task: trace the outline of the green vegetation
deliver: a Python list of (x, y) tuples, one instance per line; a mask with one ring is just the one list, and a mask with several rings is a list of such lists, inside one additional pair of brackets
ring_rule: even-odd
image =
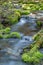
[[(37, 11), (43, 10), (43, 0), (38, 0), (38, 1), (35, 1), (35, 0), (17, 0), (17, 3), (15, 4), (14, 1), (16, 1), (16, 0), (0, 0), (0, 39), (9, 39), (9, 38), (17, 38), (20, 39), (21, 37), (19, 32), (12, 32), (10, 26), (19, 22), (19, 20), (21, 18), (22, 15), (29, 15), (30, 13), (37, 14), (35, 13)], [(43, 47), (43, 29), (41, 30), (37, 34), (33, 36), (33, 40), (34, 40), (33, 44), (32, 44), (28, 47), (28, 50), (26, 48), (24, 48), (24, 53), (22, 54), (22, 59), (24, 62), (27, 62), (27, 63), (33, 63), (33, 65), (35, 65), (35, 64), (37, 65), (36, 63), (38, 63), (41, 62), (42, 59), (43, 59), (43, 54), (40, 52), (40, 48), (42, 48)], [(36, 21), (36, 23), (38, 28), (41, 28), (42, 25), (42, 22), (40, 21), (40, 19)], [(30, 30), (32, 33), (32, 35), (34, 30), (32, 30), (32, 31)], [(28, 31), (27, 31), (27, 34), (28, 34)], [(27, 24), (26, 27), (28, 26)], [(30, 27), (30, 24), (29, 24)], [(29, 28), (30, 29), (31, 27)], [(28, 30), (27, 28), (26, 29)], [(25, 32), (25, 30), (24, 31)], [(36, 18), (37, 18), (37, 17)], [(24, 26), (25, 26), (25, 25)], [(25, 28), (24, 28), (25, 29)], [(29, 33), (30, 33), (30, 32)]]
[(17, 23), (21, 15), (19, 12), (15, 12), (14, 10), (13, 14), (9, 15), (8, 16), (9, 23), (12, 25), (13, 24)]
[(20, 34), (16, 32), (12, 32), (10, 35), (12, 36), (10, 37), (15, 37), (20, 38)]
[(36, 41), (31, 45), (33, 45), (31, 49), (28, 51), (24, 53), (23, 52), (22, 59), (23, 61), (28, 62), (35, 63), (39, 63), (43, 57), (43, 54), (41, 53), (40, 53), (39, 49), (42, 44), (43, 46), (43, 30), (42, 30), (39, 32), (34, 36), (33, 35), (33, 39)]
[(38, 21), (36, 22), (38, 27), (40, 28), (42, 26), (42, 22), (40, 21)]
[(8, 27), (7, 28), (3, 30), (4, 35), (5, 34), (9, 34), (11, 29)]
[(32, 63), (32, 62), (36, 63), (40, 62), (40, 61), (43, 56), (43, 54), (42, 54), (38, 51), (36, 51), (32, 54), (30, 54), (30, 52), (23, 54), (22, 58), (25, 62), (29, 62)]
[(40, 3), (35, 3), (23, 4), (22, 7), (24, 10), (30, 10), (32, 13), (32, 11), (43, 10), (43, 3), (38, 2)]
[(16, 32), (11, 32), (10, 34), (11, 29), (8, 27), (5, 29), (0, 30), (0, 39), (3, 38), (16, 38), (14, 37), (18, 38), (21, 38), (20, 33)]
[[(16, 5), (13, 3), (13, 0), (11, 1), (11, 0), (10, 1), (0, 1), (1, 2), (0, 13), (1, 16), (0, 17), (1, 17), (1, 21), (0, 22), (2, 22), (3, 25), (5, 24), (5, 25), (11, 25), (14, 24), (18, 22), (21, 16), (21, 15), (28, 15), (30, 13), (34, 11), (36, 11), (39, 10), (40, 11), (40, 10), (43, 10), (43, 3), (42, 2), (38, 2), (38, 3), (33, 1), (33, 2), (29, 1), (26, 3), (24, 1), (21, 1), (22, 0), (18, 1), (17, 5)], [(19, 6), (20, 5), (21, 6), (20, 9), (16, 9), (16, 7), (15, 6)], [(40, 26), (40, 24), (38, 23), (38, 26)], [(2, 21), (2, 20), (4, 20)], [(24, 3), (23, 2), (24, 2)], [(3, 22), (4, 21), (4, 22)]]

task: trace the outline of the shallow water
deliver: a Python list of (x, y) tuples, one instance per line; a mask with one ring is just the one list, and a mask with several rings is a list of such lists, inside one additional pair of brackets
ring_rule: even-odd
[(14, 31), (16, 31), (20, 33), (21, 37), (21, 39), (0, 39), (0, 44), (1, 42), (0, 47), (1, 48), (3, 49), (1, 50), (0, 51), (0, 65), (30, 65), (28, 64), (27, 64), (23, 62), (22, 62), (21, 58), (21, 54), (23, 50), (23, 48), (29, 45), (33, 42), (32, 37), (37, 31), (38, 33), (38, 29), (36, 23), (36, 19), (32, 17), (21, 17), (21, 18), (19, 22), (20, 23), (18, 23), (15, 25), (11, 26), (11, 32)]
[(22, 16), (19, 22), (20, 23), (16, 23), (18, 24), (12, 26), (11, 29), (12, 27), (12, 31), (17, 31), (24, 34), (25, 35), (30, 35), (31, 36), (35, 34), (38, 30), (36, 23), (36, 19), (32, 17), (27, 16), (29, 17), (23, 16)]

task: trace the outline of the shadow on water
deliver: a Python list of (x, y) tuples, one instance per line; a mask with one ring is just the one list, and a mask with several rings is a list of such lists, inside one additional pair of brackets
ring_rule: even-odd
[[(12, 31), (17, 31), (17, 32), (20, 32), (20, 35), (21, 35), (21, 39), (0, 39), (0, 42), (1, 44), (0, 44), (0, 49), (1, 49), (0, 51), (0, 65), (27, 65), (27, 64), (21, 61), (21, 53), (22, 53), (24, 47), (28, 46), (29, 45), (33, 42), (32, 37), (36, 32), (38, 32), (38, 29), (36, 24), (36, 19), (35, 18), (31, 18), (31, 17), (21, 17), (20, 21), (16, 25), (11, 26), (11, 33)], [(2, 49), (1, 48), (2, 48)]]

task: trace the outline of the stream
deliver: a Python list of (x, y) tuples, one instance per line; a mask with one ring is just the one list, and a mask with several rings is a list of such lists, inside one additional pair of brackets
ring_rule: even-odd
[(21, 57), (21, 56), (23, 49), (24, 48), (30, 45), (30, 43), (31, 45), (33, 41), (32, 36), (38, 32), (39, 30), (37, 27), (36, 22), (36, 18), (32, 16), (33, 17), (29, 16), (23, 15), (20, 19), (18, 23), (16, 24), (11, 26), (11, 32), (16, 31), (20, 33), (21, 37), (21, 39), (16, 39), (18, 38), (14, 39), (10, 38), (12, 39), (0, 39), (0, 44), (1, 42), (0, 46), (0, 50), (1, 48), (3, 49), (1, 50), (0, 51), (0, 65), (29, 65), (29, 64), (22, 62)]

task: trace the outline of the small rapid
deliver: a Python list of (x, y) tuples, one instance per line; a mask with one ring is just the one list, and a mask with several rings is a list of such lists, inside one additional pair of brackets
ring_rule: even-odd
[(21, 37), (21, 39), (9, 38), (11, 39), (0, 39), (0, 44), (1, 42), (0, 47), (0, 65), (29, 65), (29, 64), (22, 62), (21, 57), (22, 51), (23, 53), (23, 48), (24, 48), (30, 45), (30, 43), (31, 45), (33, 41), (32, 37), (37, 31), (38, 33), (38, 29), (36, 23), (36, 18), (35, 17), (27, 16), (26, 17), (25, 15), (21, 17), (19, 22), (16, 24), (11, 26), (11, 32), (15, 31), (20, 33)]

